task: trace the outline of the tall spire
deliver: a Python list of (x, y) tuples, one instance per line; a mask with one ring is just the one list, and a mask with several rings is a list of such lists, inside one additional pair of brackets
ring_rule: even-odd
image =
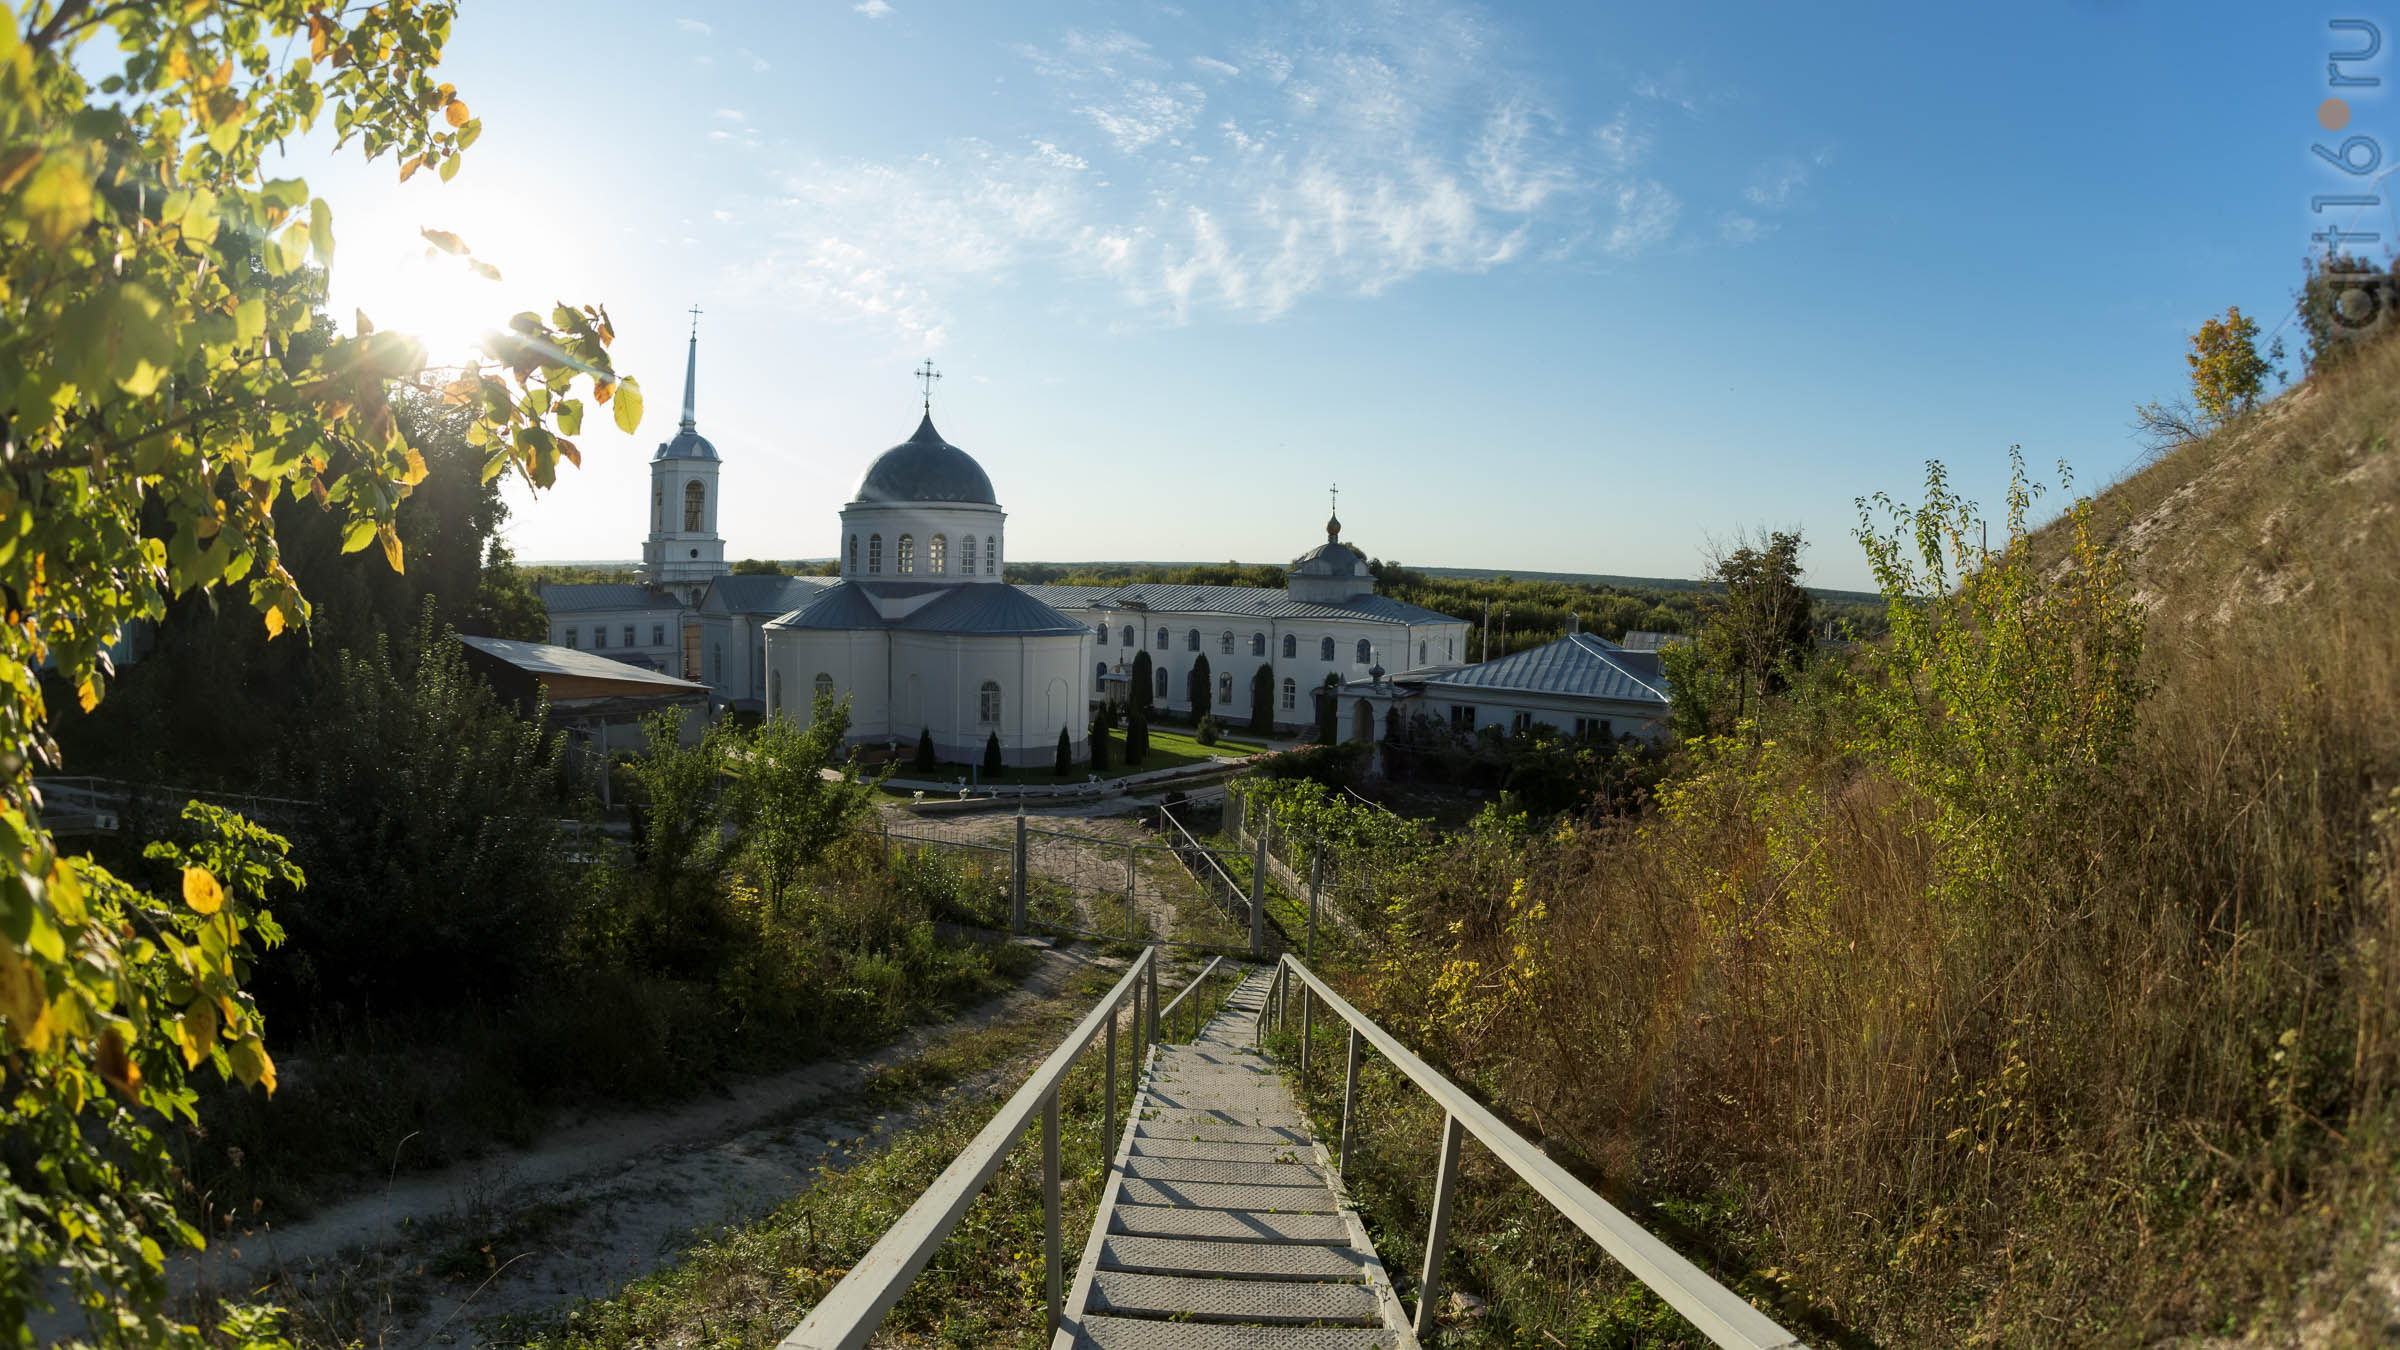
[(695, 429), (696, 337), (697, 319), (702, 312), (696, 304), (689, 312), (692, 316), (692, 328), (687, 349), (687, 367), (680, 426), (682, 430), (691, 431)]

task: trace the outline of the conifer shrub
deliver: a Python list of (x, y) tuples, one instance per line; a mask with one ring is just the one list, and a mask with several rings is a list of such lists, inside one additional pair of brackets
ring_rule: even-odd
[(930, 774), (935, 771), (938, 763), (935, 745), (929, 727), (923, 727), (914, 753), (913, 766), (918, 772)]
[(1220, 736), (1220, 729), (1216, 717), (1212, 714), (1202, 714), (1198, 724), (1195, 735), (1196, 742), (1203, 746), (1216, 746)]
[(1111, 733), (1116, 720), (1114, 703), (1105, 700), (1093, 711), (1088, 733), (1091, 767), (1094, 772), (1107, 770), (1110, 760)]
[(1054, 774), (1063, 778), (1072, 774), (1074, 767), (1074, 761), (1068, 728), (1062, 726), (1057, 742), (1054, 761)]
[(1262, 663), (1254, 673), (1251, 683), (1251, 707), (1250, 730), (1261, 735), (1272, 734), (1273, 722), (1275, 684), (1272, 664)]
[(996, 731), (987, 735), (987, 742), (984, 752), (982, 766), (985, 776), (995, 780), (1002, 776), (1005, 766), (1001, 747)]

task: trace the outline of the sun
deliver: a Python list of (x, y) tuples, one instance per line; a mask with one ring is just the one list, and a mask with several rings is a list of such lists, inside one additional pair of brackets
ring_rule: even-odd
[(552, 275), (574, 272), (574, 245), (516, 202), (452, 191), (425, 205), (438, 208), (439, 219), (417, 221), (390, 210), (346, 231), (329, 286), (329, 303), (337, 324), (346, 329), (360, 320), (378, 330), (404, 333), (424, 343), (429, 365), (457, 365), (473, 359), (485, 334), (505, 328), (510, 315), (529, 309), (547, 311), (539, 298)]

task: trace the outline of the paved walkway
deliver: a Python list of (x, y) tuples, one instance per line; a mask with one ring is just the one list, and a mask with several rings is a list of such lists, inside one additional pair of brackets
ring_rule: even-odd
[(1415, 1350), (1417, 1343), (1373, 1245), (1338, 1189), (1338, 1175), (1268, 1059), (1250, 1047), (1270, 975), (1253, 972), (1190, 1045), (1158, 1045), (1116, 1156), (1078, 1277), (1069, 1293), (1052, 1350)]

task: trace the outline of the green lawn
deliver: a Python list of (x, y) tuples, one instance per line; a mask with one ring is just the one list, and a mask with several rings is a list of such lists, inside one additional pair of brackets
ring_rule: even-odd
[[(1110, 734), (1110, 764), (1098, 774), (1104, 780), (1112, 780), (1132, 774), (1203, 763), (1219, 757), (1240, 757), (1260, 753), (1266, 748), (1255, 742), (1221, 738), (1215, 748), (1201, 746), (1187, 734), (1152, 727), (1148, 754), (1141, 765), (1131, 767), (1123, 762), (1124, 732), (1121, 727)], [(1080, 765), (1074, 772), (1063, 777), (1047, 769), (1011, 769), (996, 781), (1002, 785), (1048, 785), (1084, 783), (1092, 770)], [(946, 784), (964, 776), (978, 782), (984, 781), (963, 765), (942, 763), (930, 775), (915, 771), (905, 760), (893, 775), (899, 778), (928, 779)]]

